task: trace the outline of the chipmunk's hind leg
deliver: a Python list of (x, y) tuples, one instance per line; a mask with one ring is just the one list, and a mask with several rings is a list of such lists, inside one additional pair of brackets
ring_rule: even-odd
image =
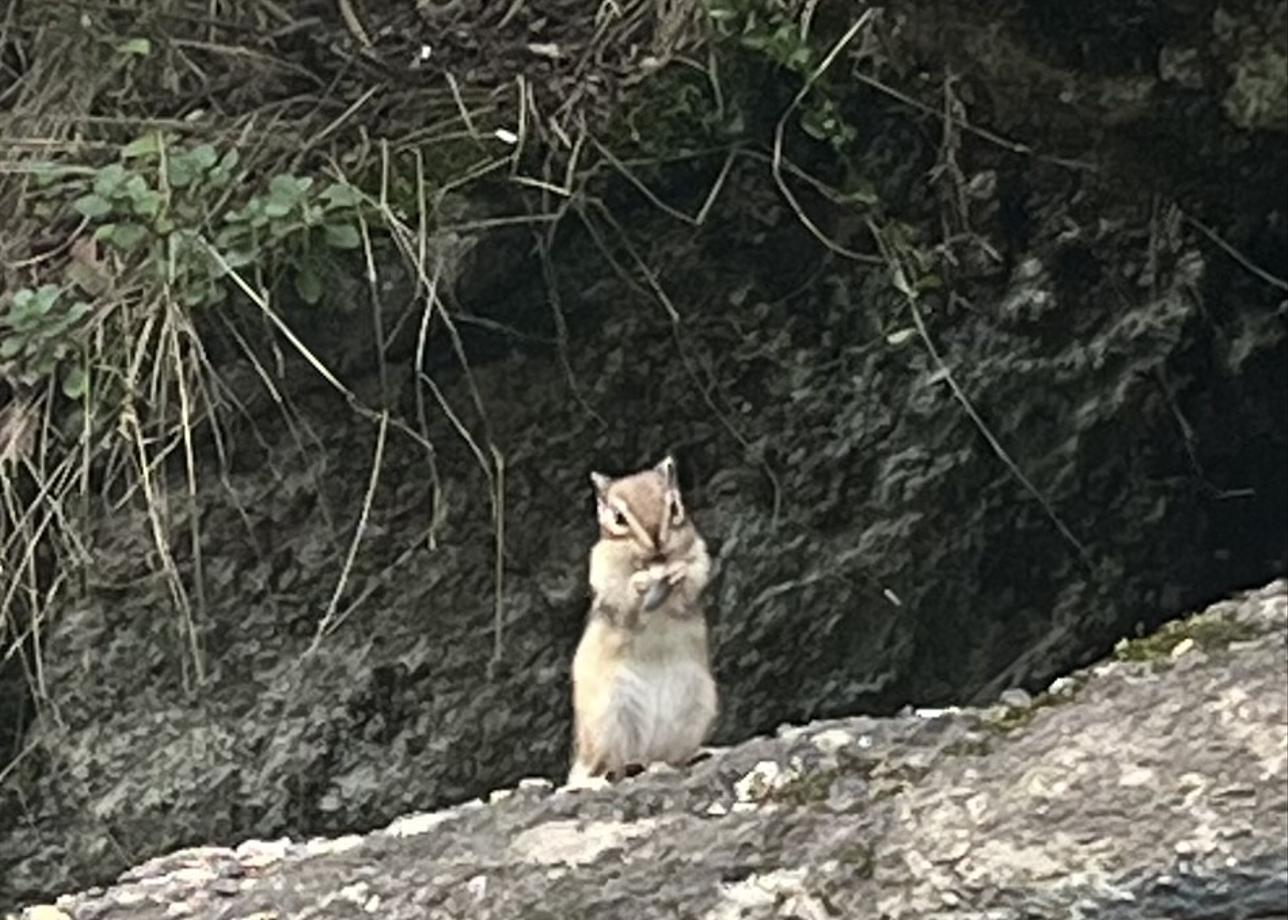
[(607, 771), (600, 765), (589, 764), (581, 760), (576, 760), (571, 766), (565, 786), (571, 789), (598, 789), (607, 787), (614, 781), (611, 771)]
[(594, 745), (594, 736), (586, 730), (587, 726), (578, 718), (575, 725), (572, 747), (572, 762), (565, 785), (570, 788), (598, 788), (608, 784), (608, 765), (601, 752), (597, 751)]

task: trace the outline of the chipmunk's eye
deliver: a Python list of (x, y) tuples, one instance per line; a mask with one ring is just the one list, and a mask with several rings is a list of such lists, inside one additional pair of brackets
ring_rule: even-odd
[(615, 510), (613, 519), (616, 526), (621, 527), (627, 527), (627, 520), (624, 514), (619, 510)]
[(679, 522), (682, 516), (682, 511), (678, 501), (672, 500), (670, 506), (670, 511), (672, 522)]

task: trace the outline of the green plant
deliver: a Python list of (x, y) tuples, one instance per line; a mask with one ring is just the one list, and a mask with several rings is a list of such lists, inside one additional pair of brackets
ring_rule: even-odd
[[(823, 61), (823, 54), (810, 43), (808, 21), (781, 0), (709, 0), (707, 11), (717, 36), (727, 41), (736, 41), (739, 46), (809, 80)], [(805, 133), (816, 140), (827, 143), (839, 154), (844, 153), (858, 137), (858, 130), (844, 117), (836, 94), (830, 91), (823, 78), (814, 81), (810, 97), (800, 106), (800, 126)]]
[(800, 73), (807, 73), (817, 62), (817, 56), (808, 43), (806, 31), (801, 22), (782, 0), (710, 0), (707, 13), (714, 24), (716, 35), (725, 38), (736, 38), (742, 46), (762, 54), (782, 66)]
[[(265, 253), (272, 253), (287, 263), (292, 271), (296, 291), (305, 302), (316, 305), (322, 298), (325, 275), (330, 266), (329, 250), (353, 250), (361, 246), (361, 237), (355, 219), (362, 202), (362, 195), (349, 184), (333, 182), (317, 192), (312, 177), (298, 177), (286, 174), (274, 176), (269, 182), (267, 194), (253, 196), (243, 208), (225, 213), (224, 226), (216, 233), (215, 242), (230, 269), (256, 262)], [(222, 265), (215, 274), (216, 279), (225, 274)]]
[(858, 132), (841, 114), (839, 105), (830, 97), (823, 96), (811, 105), (804, 107), (801, 114), (801, 128), (809, 135), (817, 140), (826, 142), (840, 153), (857, 139)]
[[(76, 238), (62, 272), (44, 284), (14, 291), (0, 304), (0, 378), (31, 386), (56, 378), (67, 397), (81, 398), (88, 386), (85, 332), (92, 315), (108, 316), (122, 299), (150, 301), (158, 296), (189, 309), (207, 308), (225, 301), (233, 284), (229, 272), (248, 269), (257, 288), (286, 278), (304, 303), (320, 304), (336, 266), (335, 253), (360, 248), (363, 195), (347, 182), (316, 183), (313, 178), (284, 174), (270, 176), (258, 192), (240, 169), (238, 150), (219, 151), (211, 144), (182, 144), (154, 131), (122, 147), (114, 160), (96, 168), (72, 164), (36, 166), (32, 213), (52, 223), (70, 207), (83, 218), (89, 232)], [(118, 279), (129, 279), (124, 293), (111, 290)]]
[(64, 362), (78, 350), (78, 336), (83, 330), (92, 308), (83, 301), (65, 298), (58, 285), (46, 284), (34, 289), (26, 288), (14, 292), (8, 308), (0, 317), (0, 377), (31, 385), (51, 376), (64, 367), (62, 382), (64, 392), (71, 398), (77, 398), (84, 393), (86, 376), (80, 361), (65, 367)]
[[(360, 247), (359, 221), (362, 195), (346, 182), (333, 182), (319, 188), (313, 178), (279, 173), (268, 178), (265, 190), (247, 195), (249, 180), (238, 172), (240, 158), (236, 148), (221, 152), (209, 144), (184, 145), (154, 131), (122, 147), (117, 160), (90, 171), (80, 167), (55, 167), (44, 170), (40, 182), (50, 193), (40, 206), (51, 216), (67, 195), (76, 195), (71, 205), (93, 227), (93, 239), (118, 260), (142, 270), (136, 277), (165, 286), (185, 306), (197, 308), (220, 303), (229, 295), (228, 271), (253, 266), (256, 274), (274, 277), (285, 271), (302, 300), (312, 305), (321, 302), (333, 253)], [(85, 286), (83, 275), (73, 274), (72, 281)]]

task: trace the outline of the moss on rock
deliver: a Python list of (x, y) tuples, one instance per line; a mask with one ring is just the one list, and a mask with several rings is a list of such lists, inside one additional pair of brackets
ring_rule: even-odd
[(1120, 640), (1114, 649), (1113, 658), (1120, 661), (1144, 661), (1149, 662), (1166, 661), (1179, 656), (1192, 645), (1204, 651), (1222, 651), (1232, 643), (1251, 639), (1260, 632), (1254, 625), (1236, 619), (1231, 611), (1216, 608), (1187, 618), (1169, 622), (1151, 634), (1137, 638)]

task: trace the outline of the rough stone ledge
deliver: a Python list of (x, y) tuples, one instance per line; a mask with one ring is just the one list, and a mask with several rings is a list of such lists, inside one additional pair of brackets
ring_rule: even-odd
[(405, 816), (381, 831), (332, 839), (249, 841), (235, 847), (196, 847), (149, 861), (124, 874), (110, 888), (85, 891), (22, 911), (27, 920), (201, 917), (213, 920), (293, 918), (769, 918), (1127, 918), (1268, 918), (1288, 915), (1288, 584), (1280, 580), (1117, 648), (1112, 659), (1060, 680), (1037, 698), (1012, 690), (987, 709), (912, 712), (892, 719), (855, 718), (816, 723), (721, 750), (683, 775), (651, 772), (610, 790), (570, 791), (538, 778), (441, 812)]

